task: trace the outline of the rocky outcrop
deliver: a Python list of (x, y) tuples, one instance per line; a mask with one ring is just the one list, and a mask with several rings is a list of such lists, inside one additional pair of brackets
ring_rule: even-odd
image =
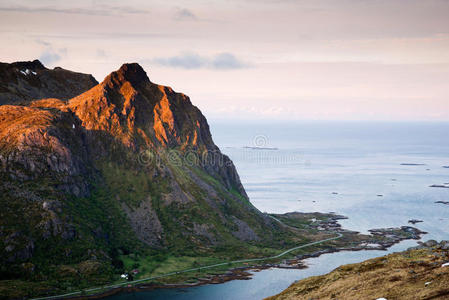
[(162, 226), (155, 211), (152, 207), (151, 197), (145, 200), (146, 201), (141, 202), (139, 206), (133, 208), (124, 203), (123, 202), (122, 207), (129, 219), (131, 226), (136, 234), (137, 238), (146, 244), (153, 247), (161, 247), (163, 242), (162, 236), (163, 232)]
[(0, 107), (0, 170), (14, 180), (23, 181), (36, 179), (48, 175), (53, 175), (57, 184), (61, 189), (78, 196), (85, 196), (89, 194), (87, 181), (78, 180), (86, 171), (88, 165), (86, 148), (83, 142), (83, 131), (78, 127), (79, 123), (71, 113), (62, 111), (52, 111), (31, 107), (5, 105)]
[(35, 246), (32, 240), (18, 231), (17, 231), (10, 234), (5, 237), (4, 242), (5, 247), (4, 248), (5, 258), (6, 262), (11, 263), (18, 261), (26, 261), (32, 257)]
[(233, 232), (233, 235), (242, 240), (248, 241), (259, 240), (259, 238), (252, 228), (246, 223), (245, 222), (234, 217), (233, 221), (237, 226), (238, 230)]
[(53, 69), (48, 69), (42, 65), (41, 61), (35, 60), (31, 62), (0, 63), (0, 105), (7, 104), (26, 104), (33, 99), (56, 98), (67, 100), (76, 96), (86, 91), (94, 86), (98, 83), (92, 75), (69, 71), (58, 67)]

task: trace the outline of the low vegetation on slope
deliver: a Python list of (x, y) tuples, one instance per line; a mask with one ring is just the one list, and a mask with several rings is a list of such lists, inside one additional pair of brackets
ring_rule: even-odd
[(362, 263), (340, 266), (329, 274), (311, 277), (297, 282), (281, 293), (267, 299), (272, 300), (303, 299), (311, 300), (340, 299), (350, 300), (369, 299), (408, 300), (441, 299), (449, 299), (449, 250), (449, 241), (438, 242), (430, 241), (422, 245), (404, 252), (391, 254), (386, 256), (368, 260)]

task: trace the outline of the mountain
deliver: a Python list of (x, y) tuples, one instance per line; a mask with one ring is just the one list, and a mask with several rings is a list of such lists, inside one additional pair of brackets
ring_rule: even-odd
[(73, 72), (57, 67), (51, 70), (44, 67), (38, 59), (31, 62), (0, 63), (0, 105), (7, 104), (18, 104), (27, 103), (31, 100), (35, 99), (52, 98), (58, 98), (63, 100), (67, 100), (80, 94), (98, 84), (94, 77), (91, 75)]
[[(68, 100), (51, 98), (31, 101), (25, 106), (0, 105), (0, 272), (0, 291), (17, 292), (18, 285), (30, 295), (50, 294), (112, 281), (128, 261), (141, 262), (135, 257), (144, 257), (151, 262), (170, 257), (188, 256), (201, 258), (207, 256), (222, 257), (259, 255), (268, 248), (282, 248), (287, 238), (293, 244), (298, 238), (271, 218), (257, 210), (249, 201), (232, 161), (214, 144), (206, 119), (185, 94), (175, 92), (169, 87), (152, 83), (143, 69), (137, 64), (124, 64), (121, 68), (108, 76), (99, 84)], [(59, 74), (77, 74), (69, 71), (48, 70), (42, 67), (41, 85), (36, 87), (40, 96), (46, 94), (46, 78), (51, 81)], [(77, 75), (83, 83), (77, 89), (86, 89), (85, 76)], [(64, 88), (53, 91), (60, 96), (68, 91)], [(15, 279), (13, 291), (9, 282)], [(35, 61), (36, 68), (42, 65)]]
[(411, 248), (406, 251), (372, 259), (359, 263), (341, 266), (329, 273), (321, 276), (315, 276), (298, 281), (293, 284), (281, 293), (265, 300), (310, 299), (346, 299), (350, 300), (367, 299), (395, 299), (399, 300), (422, 299), (449, 299), (449, 267), (447, 263), (449, 259), (449, 241), (438, 242), (431, 240), (416, 247)]

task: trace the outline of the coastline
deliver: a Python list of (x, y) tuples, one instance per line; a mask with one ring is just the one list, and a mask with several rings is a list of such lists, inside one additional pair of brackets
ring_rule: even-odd
[[(302, 262), (306, 259), (318, 257), (323, 254), (327, 254), (346, 251), (383, 250), (385, 251), (392, 246), (402, 241), (411, 239), (416, 240), (420, 239), (421, 235), (426, 233), (416, 228), (408, 226), (403, 226), (399, 228), (395, 228), (373, 229), (369, 231), (371, 235), (363, 235), (358, 232), (347, 230), (342, 228), (338, 221), (347, 217), (335, 214), (313, 213), (301, 213), (296, 212), (280, 215), (270, 215), (273, 217), (294, 218), (315, 215), (324, 216), (328, 217), (323, 221), (313, 225), (313, 227), (319, 227), (321, 231), (340, 235), (337, 237), (300, 246), (293, 248), (282, 253), (276, 258), (272, 257), (256, 259), (252, 261), (267, 261), (277, 259), (298, 249), (304, 247), (316, 248), (311, 251), (291, 256), (278, 262), (250, 265), (231, 268), (222, 273), (216, 274), (205, 274), (204, 276), (196, 278), (196, 282), (190, 283), (185, 282), (177, 284), (152, 282), (146, 283), (137, 283), (142, 280), (126, 283), (117, 284), (122, 286), (111, 287), (104, 291), (87, 295), (68, 295), (64, 297), (53, 296), (37, 298), (35, 299), (101, 299), (121, 293), (131, 293), (149, 291), (157, 289), (174, 289), (196, 287), (211, 284), (221, 284), (229, 281), (238, 280), (252, 280), (252, 273), (273, 268), (296, 269), (303, 269), (308, 267)], [(329, 242), (336, 244), (341, 242), (341, 246), (327, 245), (319, 245), (317, 244)], [(299, 230), (297, 227), (286, 224), (279, 220), (278, 221), (294, 230)], [(373, 243), (365, 242), (359, 243), (368, 237)], [(189, 271), (184, 270), (173, 274), (178, 274)], [(204, 269), (210, 268), (214, 266), (203, 266)], [(356, 241), (357, 245), (349, 246)], [(246, 260), (242, 259), (242, 263), (251, 259)], [(340, 237), (342, 241), (337, 241)]]
[(448, 286), (449, 278), (448, 262), (449, 256), (449, 240), (438, 241), (434, 240), (429, 240), (425, 242), (419, 242), (418, 246), (408, 248), (404, 250), (354, 263), (344, 264), (324, 274), (312, 277), (304, 278), (294, 282), (287, 288), (273, 296), (263, 298), (267, 300), (320, 299), (346, 299), (350, 300), (367, 299), (447, 299), (449, 294)]
[[(115, 288), (96, 294), (63, 298), (64, 299), (77, 299), (81, 300), (88, 299), (101, 299), (121, 293), (132, 293), (150, 291), (158, 289), (179, 289), (195, 287), (212, 284), (220, 284), (235, 280), (251, 280), (253, 275), (251, 272), (258, 272), (264, 270), (273, 268), (290, 269), (304, 269), (309, 267), (305, 265), (297, 266), (290, 265), (288, 266), (281, 266), (278, 264), (265, 264), (263, 265), (258, 265), (250, 267), (233, 268), (229, 270), (223, 275), (216, 275), (209, 278), (199, 278), (198, 282), (189, 284), (185, 283), (181, 284), (147, 284), (147, 283)], [(387, 250), (389, 247), (381, 249), (369, 248), (362, 249), (358, 248), (350, 249), (340, 249), (333, 251), (320, 251), (314, 252), (308, 255), (304, 255), (300, 260), (304, 260), (310, 258), (315, 258), (324, 254), (328, 254), (347, 251), (348, 252), (378, 250)], [(399, 243), (404, 240), (402, 240), (394, 244)]]

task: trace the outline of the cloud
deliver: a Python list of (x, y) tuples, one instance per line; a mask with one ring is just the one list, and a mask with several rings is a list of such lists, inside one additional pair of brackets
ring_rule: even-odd
[(132, 39), (155, 38), (164, 39), (179, 38), (184, 36), (181, 34), (169, 34), (157, 32), (151, 33), (143, 33), (123, 32), (119, 32), (115, 31), (107, 32), (103, 31), (101, 32), (83, 32), (67, 34), (67, 33), (60, 34), (46, 33), (32, 33), (27, 35), (28, 37), (38, 39), (71, 39), (75, 40), (86, 39), (96, 39), (94, 40), (103, 39), (112, 39), (115, 41), (119, 39)]
[(71, 14), (89, 15), (96, 16), (106, 16), (128, 14), (146, 14), (150, 12), (143, 9), (138, 9), (128, 6), (120, 6), (98, 5), (94, 7), (85, 8), (81, 7), (66, 8), (62, 8), (46, 6), (37, 7), (25, 6), (14, 6), (0, 7), (0, 11), (20, 12), (31, 13), (48, 13)]
[(40, 61), (45, 65), (49, 65), (49, 66), (53, 65), (61, 60), (61, 55), (55, 52), (50, 49), (48, 49), (44, 51), (39, 58)]
[(39, 58), (39, 59), (44, 65), (49, 66), (55, 66), (55, 64), (59, 62), (62, 58), (67, 56), (67, 52), (68, 52), (67, 48), (60, 48), (56, 50), (53, 49), (50, 44), (47, 45), (49, 45), (42, 53)]
[(44, 46), (48, 47), (52, 45), (48, 42), (43, 40), (42, 40), (38, 38), (38, 39), (35, 40), (36, 42), (37, 43)]
[(197, 16), (191, 11), (185, 8), (177, 8), (176, 10), (175, 17), (174, 15), (175, 20), (184, 21), (194, 21), (198, 20)]
[(231, 53), (220, 53), (212, 57), (203, 56), (193, 53), (185, 53), (177, 56), (165, 57), (158, 57), (151, 60), (148, 62), (152, 63), (167, 67), (189, 69), (204, 69), (225, 70), (240, 69), (250, 67), (250, 65), (240, 60)]
[(104, 51), (106, 50), (101, 49), (97, 49), (96, 53), (97, 57), (102, 58), (106, 58), (107, 56), (106, 52)]
[(247, 67), (247, 65), (241, 61), (239, 60), (233, 55), (229, 53), (223, 53), (216, 55), (212, 61), (213, 68), (218, 69), (238, 69)]
[(192, 53), (186, 53), (178, 56), (166, 57), (167, 58), (162, 57), (156, 58), (152, 61), (155, 63), (163, 66), (179, 68), (190, 69), (195, 69), (204, 68), (207, 63), (207, 59), (196, 54)]
[(68, 51), (67, 52), (67, 48), (60, 48), (59, 50), (58, 48), (58, 53), (63, 56), (66, 56)]

